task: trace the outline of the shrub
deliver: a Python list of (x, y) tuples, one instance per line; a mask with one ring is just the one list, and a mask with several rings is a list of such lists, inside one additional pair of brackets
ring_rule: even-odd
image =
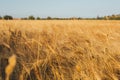
[(48, 15), (47, 20), (50, 20), (53, 19), (49, 16)]
[(38, 17), (35, 19), (39, 20), (42, 18)]
[(13, 18), (13, 17), (9, 15), (5, 15), (3, 18), (6, 20), (12, 20)]
[(29, 16), (28, 19), (31, 20), (35, 20), (35, 17), (33, 16)]

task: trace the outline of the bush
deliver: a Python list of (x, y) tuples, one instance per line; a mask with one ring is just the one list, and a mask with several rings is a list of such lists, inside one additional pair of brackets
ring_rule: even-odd
[(35, 17), (33, 16), (29, 16), (28, 19), (31, 20), (35, 20)]
[(47, 20), (50, 20), (53, 19), (49, 16), (48, 15)]
[(3, 18), (6, 20), (13, 20), (13, 17), (9, 15), (5, 15)]
[(35, 19), (39, 20), (42, 18), (38, 17)]

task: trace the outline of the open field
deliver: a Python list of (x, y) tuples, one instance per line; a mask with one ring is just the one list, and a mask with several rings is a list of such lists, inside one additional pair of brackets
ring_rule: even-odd
[[(120, 21), (114, 21), (105, 20), (107, 21), (101, 20), (102, 21), (96, 20), (65, 20), (67, 21), (61, 20), (44, 20), (36, 21), (38, 20), (33, 21), (27, 20), (26, 21), (22, 20), (13, 20), (9, 21), (1, 20), (0, 23), (0, 80), (13, 80), (120, 80)], [(13, 59), (9, 59), (11, 55), (13, 55), (14, 53)], [(8, 64), (13, 66), (9, 68)], [(15, 57), (16, 55), (16, 59), (14, 59)], [(14, 64), (9, 64), (12, 63)]]

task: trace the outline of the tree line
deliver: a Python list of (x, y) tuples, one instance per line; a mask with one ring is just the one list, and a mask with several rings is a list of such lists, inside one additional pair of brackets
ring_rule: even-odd
[(47, 18), (35, 17), (32, 15), (27, 17), (21, 18), (15, 18), (10, 15), (6, 15), (2, 17), (1, 15), (0, 18), (2, 20), (17, 20), (15, 19), (24, 20), (120, 20), (120, 14), (116, 15), (112, 14), (114, 15), (105, 16), (101, 17), (97, 16), (96, 18), (85, 18), (77, 17), (63, 18), (59, 18), (55, 17), (55, 18), (48, 16)]

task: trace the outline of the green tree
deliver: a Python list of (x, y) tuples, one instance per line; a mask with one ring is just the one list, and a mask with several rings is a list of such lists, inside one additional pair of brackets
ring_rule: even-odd
[(3, 18), (3, 19), (8, 20), (13, 20), (13, 17), (9, 15), (5, 15)]
[(39, 20), (42, 18), (38, 17), (35, 19)]
[(33, 16), (29, 16), (28, 19), (31, 20), (35, 20), (35, 17)]
[(53, 19), (49, 16), (48, 15), (47, 20), (50, 20)]
[(78, 20), (82, 20), (82, 18), (80, 17), (78, 17)]

